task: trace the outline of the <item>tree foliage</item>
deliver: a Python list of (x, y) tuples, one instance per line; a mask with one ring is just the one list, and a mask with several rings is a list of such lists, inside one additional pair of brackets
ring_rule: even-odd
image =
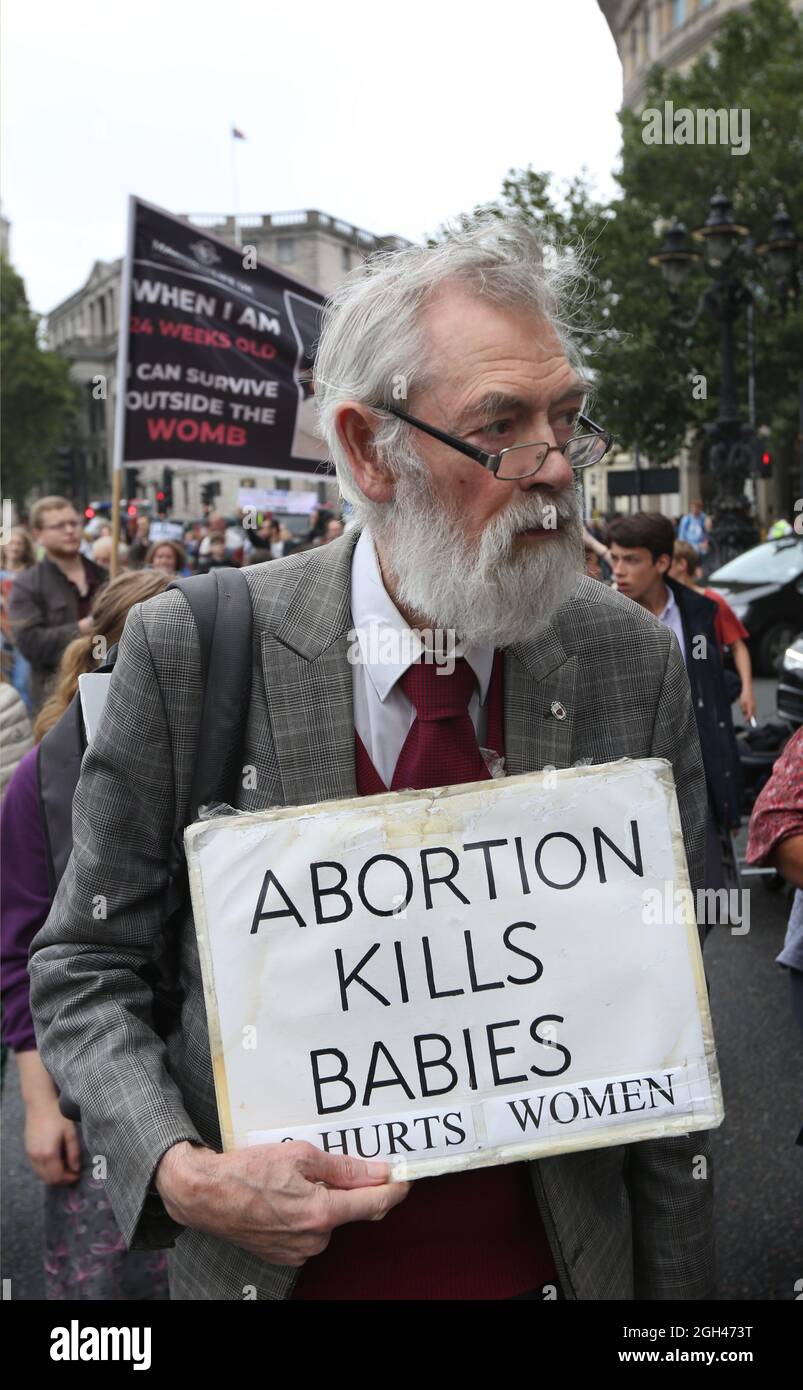
[[(646, 144), (642, 137), (646, 126), (638, 113), (622, 110), (622, 165), (615, 175), (620, 191), (609, 203), (598, 200), (585, 171), (562, 188), (534, 168), (510, 172), (498, 201), (487, 209), (501, 216), (522, 215), (535, 224), (549, 247), (583, 246), (595, 286), (586, 306), (592, 316), (583, 342), (598, 376), (599, 414), (625, 447), (637, 443), (656, 464), (668, 460), (682, 447), (691, 426), (699, 435), (704, 422), (714, 420), (719, 382), (719, 327), (705, 313), (691, 330), (673, 328), (661, 272), (648, 264), (648, 256), (659, 248), (661, 228), (675, 213), (690, 231), (705, 222), (711, 197), (719, 186), (732, 198), (735, 220), (748, 225), (755, 243), (766, 242), (779, 199), (785, 202), (799, 236), (803, 234), (803, 108), (800, 101), (800, 75), (803, 70), (803, 19), (794, 15), (786, 0), (756, 0), (751, 7), (726, 18), (711, 49), (683, 76), (655, 67), (649, 75), (644, 107), (662, 109), (666, 99), (676, 108), (747, 110), (750, 122), (750, 152), (732, 155), (729, 144)], [(753, 290), (757, 425), (770, 426), (777, 444), (789, 451), (797, 429), (798, 394), (803, 360), (803, 302), (799, 301), (782, 318), (767, 266), (749, 253), (743, 260), (745, 278)], [(741, 412), (747, 415), (745, 314), (737, 325), (737, 388)], [(691, 313), (710, 276), (698, 266), (683, 289), (684, 307)], [(693, 399), (691, 375), (706, 375), (707, 399)]]
[(2, 373), (3, 410), (0, 425), (3, 465), (3, 494), (22, 506), (28, 493), (51, 472), (54, 451), (64, 440), (76, 418), (76, 390), (69, 378), (69, 363), (56, 353), (43, 350), (38, 343), (38, 319), (29, 306), (22, 279), (8, 262), (3, 260), (0, 264), (0, 367)]

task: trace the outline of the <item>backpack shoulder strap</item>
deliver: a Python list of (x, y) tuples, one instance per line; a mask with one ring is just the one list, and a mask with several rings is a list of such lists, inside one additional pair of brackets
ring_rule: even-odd
[(189, 811), (190, 821), (195, 820), (201, 805), (230, 795), (242, 738), (244, 720), (250, 698), (252, 613), (250, 596), (245, 577), (239, 569), (221, 568), (202, 575), (176, 580), (169, 586), (182, 592), (193, 614), (199, 635), (204, 694)]
[(57, 722), (44, 736), (40, 744), (37, 762), (39, 810), (45, 845), (49, 892), (52, 901), (71, 854), (73, 841), (72, 828), (72, 805), (86, 743), (79, 698), (77, 693)]

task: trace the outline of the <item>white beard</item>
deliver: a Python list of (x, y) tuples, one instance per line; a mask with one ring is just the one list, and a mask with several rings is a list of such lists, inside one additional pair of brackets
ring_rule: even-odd
[[(507, 506), (485, 528), (477, 544), (466, 542), (460, 516), (434, 496), (426, 472), (404, 470), (399, 475), (393, 503), (367, 507), (368, 521), (399, 603), (424, 625), (451, 631), (465, 646), (486, 645), (505, 647), (532, 640), (561, 604), (572, 596), (583, 566), (582, 525), (579, 503), (573, 487), (559, 493), (534, 491), (514, 495)], [(550, 525), (550, 506), (557, 512), (557, 525), (552, 521), (553, 534), (537, 542), (513, 540), (522, 529)]]

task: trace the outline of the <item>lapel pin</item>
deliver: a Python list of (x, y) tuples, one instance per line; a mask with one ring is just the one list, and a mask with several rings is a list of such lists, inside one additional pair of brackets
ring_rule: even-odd
[(567, 711), (565, 707), (561, 702), (556, 700), (551, 703), (549, 712), (554, 718), (560, 721), (564, 720), (567, 716)]

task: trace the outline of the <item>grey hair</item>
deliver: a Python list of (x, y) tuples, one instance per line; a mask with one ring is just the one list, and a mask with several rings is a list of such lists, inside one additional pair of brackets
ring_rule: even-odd
[[(335, 466), (342, 495), (354, 506), (355, 518), (366, 522), (379, 504), (369, 503), (356, 484), (335, 426), (336, 410), (343, 401), (356, 400), (366, 405), (406, 402), (412, 387), (426, 388), (432, 371), (419, 313), (438, 287), (449, 281), (457, 281), (480, 298), (507, 308), (528, 308), (548, 322), (557, 335), (567, 359), (580, 369), (584, 360), (575, 342), (578, 290), (584, 275), (581, 251), (546, 248), (530, 224), (518, 217), (504, 219), (484, 214), (447, 229), (444, 239), (435, 245), (409, 247), (376, 255), (352, 272), (326, 301), (314, 370), (314, 388), (320, 428)], [(391, 472), (416, 470), (419, 457), (410, 438), (411, 428), (391, 416), (381, 420), (374, 437), (377, 449)]]

